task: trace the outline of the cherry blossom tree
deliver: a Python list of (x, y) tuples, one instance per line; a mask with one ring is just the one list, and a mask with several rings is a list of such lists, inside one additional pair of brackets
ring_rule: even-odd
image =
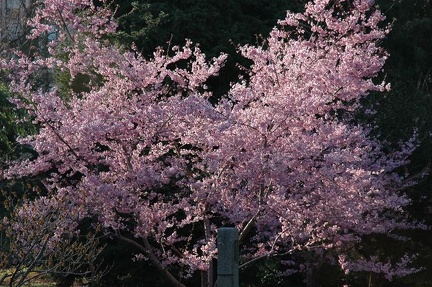
[[(385, 83), (374, 82), (388, 55), (378, 46), (388, 31), (382, 14), (373, 7), (373, 1), (319, 0), (308, 2), (302, 14), (287, 13), (261, 47), (249, 46), (239, 47), (239, 51), (252, 62), (248, 76), (233, 84), (228, 94), (216, 104), (210, 103), (211, 92), (206, 89), (206, 80), (217, 74), (227, 56), (223, 55), (208, 61), (200, 50), (189, 41), (182, 47), (172, 47), (170, 51), (156, 50), (152, 59), (144, 59), (135, 48), (117, 47), (109, 43), (109, 34), (117, 28), (111, 10), (104, 0), (96, 6), (92, 0), (44, 0), (30, 23), (33, 39), (51, 33), (48, 54), (25, 55), (16, 50), (12, 60), (3, 60), (2, 66), (11, 76), (10, 86), (17, 96), (14, 102), (30, 111), (39, 130), (37, 134), (21, 139), (21, 143), (31, 145), (39, 156), (11, 164), (4, 174), (10, 178), (46, 174), (46, 192), (22, 207), (29, 215), (45, 208), (44, 201), (59, 202), (67, 206), (60, 209), (71, 220), (58, 222), (56, 238), (62, 238), (84, 218), (96, 218), (107, 235), (138, 247), (137, 260), (147, 259), (175, 286), (184, 286), (182, 279), (198, 271), (203, 271), (206, 286), (213, 286), (212, 261), (216, 256), (215, 239), (218, 227), (231, 224), (239, 229), (244, 267), (263, 258), (309, 252), (338, 264), (345, 272), (363, 270), (385, 274), (388, 279), (417, 271), (408, 267), (409, 256), (393, 263), (384, 258), (364, 257), (353, 251), (365, 235), (380, 234), (391, 236), (399, 230), (420, 226), (408, 223), (402, 208), (410, 202), (400, 191), (406, 183), (394, 170), (405, 164), (414, 147), (411, 141), (396, 152), (384, 153), (380, 142), (369, 137), (369, 128), (353, 123), (351, 114), (370, 91), (380, 92), (388, 88)], [(55, 82), (46, 88), (35, 85), (40, 72), (48, 70), (70, 73), (72, 79), (86, 74), (88, 91), (60, 94)]]

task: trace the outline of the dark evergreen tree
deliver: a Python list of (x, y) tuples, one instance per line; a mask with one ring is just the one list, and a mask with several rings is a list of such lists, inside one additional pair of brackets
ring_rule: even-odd
[[(411, 217), (432, 226), (432, 175), (431, 171), (432, 163), (432, 67), (432, 2), (427, 0), (377, 0), (376, 3), (386, 15), (389, 22), (393, 22), (392, 30), (383, 44), (390, 55), (384, 68), (383, 77), (393, 86), (386, 97), (378, 99), (373, 97), (369, 98), (370, 106), (378, 112), (374, 115), (366, 117), (377, 126), (376, 132), (383, 139), (388, 141), (390, 149), (416, 134), (418, 147), (411, 158), (411, 163), (401, 173), (408, 173), (417, 183), (405, 191), (412, 198), (412, 204), (409, 211)], [(426, 267), (424, 271), (394, 282), (390, 286), (430, 286), (432, 282), (432, 233), (428, 231), (416, 232), (406, 235), (409, 239), (404, 247), (416, 251), (419, 255), (417, 265)], [(388, 244), (376, 243), (395, 252), (401, 252), (401, 246), (392, 246)], [(373, 277), (372, 281), (379, 282), (379, 278)]]
[(160, 46), (166, 49), (175, 45), (181, 45), (185, 43), (185, 39), (189, 39), (198, 44), (207, 57), (213, 57), (223, 53), (229, 54), (229, 58), (217, 79), (213, 78), (207, 84), (218, 98), (228, 90), (230, 83), (236, 81), (241, 71), (240, 66), (245, 66), (249, 64), (236, 50), (238, 45), (260, 43), (263, 39), (276, 24), (277, 20), (283, 18), (288, 10), (296, 11), (300, 9), (304, 1), (282, 0), (228, 0), (224, 1), (212, 0), (181, 0), (177, 1), (159, 0), (152, 0), (124, 1), (118, 0), (119, 8), (118, 13), (121, 32), (118, 35), (119, 42), (124, 44), (134, 42), (145, 55), (150, 56), (156, 47)]

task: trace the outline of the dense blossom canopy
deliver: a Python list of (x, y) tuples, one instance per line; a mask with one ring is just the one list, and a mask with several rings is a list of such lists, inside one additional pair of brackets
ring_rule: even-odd
[[(37, 134), (20, 140), (34, 148), (39, 156), (12, 165), (5, 173), (9, 178), (45, 174), (47, 194), (24, 205), (22, 215), (27, 216), (61, 205), (61, 211), (69, 215), (68, 227), (75, 226), (84, 218), (97, 218), (108, 235), (122, 238), (138, 246), (153, 263), (168, 267), (173, 263), (188, 266), (188, 272), (207, 269), (212, 258), (216, 255), (215, 242), (217, 227), (234, 224), (240, 231), (244, 258), (252, 260), (257, 257), (294, 253), (301, 250), (328, 250), (344, 270), (365, 270), (385, 273), (387, 278), (415, 271), (406, 267), (407, 257), (395, 266), (372, 258), (350, 258), (350, 248), (361, 241), (362, 236), (375, 233), (389, 235), (395, 230), (415, 227), (404, 220), (402, 208), (410, 202), (399, 194), (404, 179), (393, 171), (404, 164), (413, 147), (409, 143), (398, 153), (384, 154), (379, 142), (368, 137), (369, 129), (352, 123), (351, 113), (369, 92), (386, 90), (385, 84), (372, 81), (382, 68), (387, 55), (378, 45), (388, 31), (380, 26), (384, 16), (373, 7), (373, 1), (315, 0), (306, 4), (302, 14), (287, 13), (261, 47), (247, 46), (239, 47), (239, 51), (252, 62), (248, 77), (233, 84), (228, 94), (216, 104), (210, 102), (211, 91), (206, 90), (205, 82), (209, 77), (216, 76), (226, 57), (222, 55), (210, 61), (189, 41), (182, 47), (173, 47), (171, 51), (156, 50), (152, 59), (145, 59), (133, 48), (128, 50), (110, 45), (107, 35), (117, 27), (110, 11), (105, 5), (96, 7), (91, 0), (45, 0), (29, 24), (34, 28), (31, 37), (40, 37), (47, 33), (55, 33), (48, 47), (48, 55), (38, 54), (26, 56), (18, 52), (12, 60), (2, 62), (2, 68), (11, 70), (11, 88), (17, 95), (16, 102), (30, 111), (40, 129)], [(55, 83), (48, 88), (40, 88), (34, 84), (40, 72), (47, 69), (70, 74), (73, 80), (77, 75), (88, 75), (88, 92), (72, 92), (67, 96), (60, 94)], [(67, 231), (65, 226), (58, 226), (58, 238)]]

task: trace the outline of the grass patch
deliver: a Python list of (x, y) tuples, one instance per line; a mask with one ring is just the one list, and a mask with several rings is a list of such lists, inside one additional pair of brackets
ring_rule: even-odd
[[(42, 275), (38, 277), (37, 277), (23, 285), (21, 286), (36, 287), (51, 287), (56, 286), (56, 283), (47, 275)], [(14, 270), (12, 269), (0, 269), (0, 279), (4, 277), (3, 276), (7, 275), (12, 274)], [(9, 286), (11, 277), (7, 277), (2, 284), (0, 281), (0, 286)], [(35, 272), (30, 272), (27, 278), (31, 278), (37, 275), (39, 273)]]

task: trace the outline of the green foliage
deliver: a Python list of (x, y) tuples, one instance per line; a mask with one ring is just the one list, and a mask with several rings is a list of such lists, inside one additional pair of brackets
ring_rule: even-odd
[(149, 36), (159, 27), (162, 22), (168, 15), (161, 11), (154, 11), (151, 7), (149, 3), (142, 3), (138, 1), (126, 1), (118, 3), (122, 5), (117, 6), (118, 20), (121, 28), (114, 36), (114, 38), (118, 44), (131, 43), (139, 40), (141, 43), (149, 41)]
[(410, 136), (414, 127), (422, 135), (429, 133), (432, 127), (432, 119), (430, 111), (432, 104), (431, 98), (432, 86), (432, 52), (430, 48), (432, 44), (432, 4), (428, 0), (398, 1), (388, 1), (382, 1), (383, 10), (387, 12), (388, 19), (394, 21), (393, 29), (384, 45), (389, 52), (390, 56), (385, 66), (386, 78), (392, 85), (392, 90), (384, 101), (381, 101), (378, 109), (377, 120), (387, 138), (393, 141)]
[(17, 136), (24, 136), (33, 133), (35, 130), (35, 128), (30, 122), (26, 121), (26, 116), (24, 112), (20, 110), (15, 109), (15, 105), (9, 101), (9, 92), (5, 84), (0, 83), (0, 156), (2, 167), (4, 167), (4, 159), (9, 158), (16, 156), (20, 153), (20, 149), (15, 140)]
[(210, 57), (215, 56), (221, 52), (230, 52), (231, 42), (236, 45), (250, 43), (254, 43), (257, 35), (267, 35), (270, 30), (276, 23), (277, 19), (284, 17), (287, 10), (292, 8), (290, 1), (264, 1), (242, 0), (219, 1), (215, 0), (201, 1), (190, 0), (188, 1), (150, 1), (152, 9), (156, 9), (165, 12), (168, 16), (162, 24), (157, 34), (162, 39), (155, 39), (156, 44), (162, 44), (170, 39), (171, 34), (173, 44), (183, 43), (184, 38), (188, 38), (195, 42), (200, 44), (202, 49)]
[[(432, 197), (431, 193), (432, 179), (431, 169), (432, 165), (432, 68), (432, 3), (427, 0), (382, 0), (376, 2), (386, 14), (388, 21), (393, 23), (392, 30), (385, 42), (383, 43), (390, 56), (384, 68), (384, 78), (393, 86), (385, 98), (373, 96), (368, 99), (367, 108), (372, 107), (378, 112), (374, 115), (367, 117), (376, 127), (376, 134), (388, 142), (390, 149), (416, 134), (418, 147), (411, 157), (411, 162), (402, 173), (419, 182), (408, 189), (407, 193), (412, 200), (412, 204), (408, 211), (411, 218), (424, 222), (430, 226), (432, 225)], [(411, 286), (416, 287), (432, 285), (432, 266), (431, 231), (417, 232), (405, 234), (410, 240), (402, 247), (376, 241), (371, 243), (371, 248), (385, 248), (395, 254), (404, 250), (413, 250), (419, 255), (415, 265), (425, 267), (424, 271), (389, 283), (380, 283), (380, 286)], [(382, 280), (373, 275), (371, 279), (374, 284), (378, 284)]]
[[(5, 84), (0, 83), (0, 176), (2, 175), (2, 171), (7, 165), (10, 160), (28, 157), (33, 155), (29, 147), (20, 144), (16, 142), (17, 137), (22, 137), (34, 133), (36, 128), (31, 122), (28, 116), (24, 111), (17, 109), (14, 104), (9, 101), (10, 92), (8, 90)], [(18, 182), (5, 180), (0, 177), (0, 198), (1, 203), (0, 210), (0, 216), (4, 214), (7, 210), (12, 209), (16, 202), (17, 198), (21, 197), (26, 191), (28, 187), (26, 182), (22, 181)]]
[[(419, 146), (412, 156), (411, 163), (407, 168), (406, 172), (421, 182), (413, 187), (410, 192), (414, 203), (411, 213), (414, 217), (432, 224), (431, 215), (432, 198), (430, 194), (430, 188), (432, 181), (432, 176), (424, 172), (429, 172), (432, 162), (432, 139), (431, 135), (432, 127), (432, 36), (432, 2), (425, 0), (405, 0), (399, 1), (383, 0), (379, 2), (390, 21), (394, 21), (393, 29), (384, 44), (390, 55), (385, 67), (385, 80), (391, 83), (392, 89), (384, 99), (371, 99), (371, 105), (378, 111), (373, 119), (382, 138), (394, 144), (408, 139), (416, 132)], [(424, 173), (426, 177), (421, 177)]]
[(24, 153), (30, 151), (26, 147), (19, 145), (16, 141), (16, 137), (23, 137), (31, 134), (35, 132), (36, 128), (31, 122), (31, 120), (27, 114), (23, 110), (17, 109), (15, 105), (9, 101), (10, 93), (4, 83), (0, 83), (0, 161), (1, 167), (4, 167), (6, 160), (15, 158), (20, 156)]

